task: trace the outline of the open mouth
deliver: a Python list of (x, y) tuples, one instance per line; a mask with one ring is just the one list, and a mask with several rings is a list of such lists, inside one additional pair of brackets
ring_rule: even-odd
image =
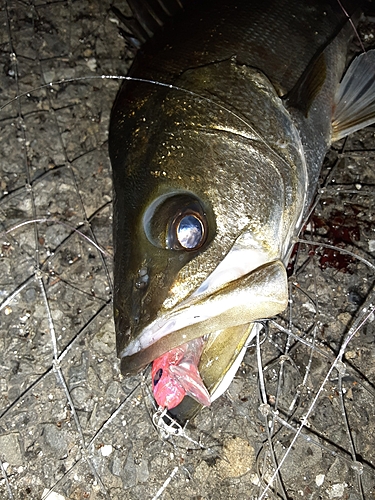
[[(224, 286), (211, 293), (192, 296), (178, 307), (162, 315), (145, 328), (137, 338), (124, 349), (120, 355), (122, 372), (126, 374), (137, 371), (168, 351), (198, 337), (209, 336), (217, 337), (217, 332), (226, 331), (231, 331), (231, 335), (242, 338), (250, 323), (263, 318), (267, 318), (278, 314), (284, 310), (287, 304), (287, 278), (284, 264), (279, 259), (256, 269), (236, 280), (231, 281)], [(222, 344), (220, 351), (229, 350), (226, 346)], [(215, 357), (220, 357), (222, 353), (218, 352)], [(207, 351), (205, 347), (203, 354)]]

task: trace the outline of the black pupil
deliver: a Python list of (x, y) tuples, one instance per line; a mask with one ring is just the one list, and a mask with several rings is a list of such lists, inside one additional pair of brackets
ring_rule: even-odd
[(156, 386), (160, 379), (162, 375), (163, 371), (161, 368), (156, 372), (153, 382), (154, 386)]
[(184, 248), (189, 249), (193, 249), (197, 247), (201, 244), (204, 234), (203, 226), (200, 220), (194, 215), (189, 214), (183, 217), (180, 221), (177, 228), (177, 238), (180, 244)]

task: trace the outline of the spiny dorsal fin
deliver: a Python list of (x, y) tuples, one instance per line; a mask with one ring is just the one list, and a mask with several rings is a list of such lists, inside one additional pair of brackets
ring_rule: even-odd
[(175, 14), (183, 10), (187, 0), (127, 0), (132, 12), (133, 17), (127, 17), (118, 9), (114, 6), (110, 7), (118, 19), (124, 24), (128, 31), (122, 31), (122, 33), (129, 42), (137, 48), (153, 37), (164, 25), (168, 23)]
[(367, 126), (375, 123), (375, 48), (360, 55), (354, 59), (345, 74), (340, 84), (335, 97), (335, 105), (332, 123), (332, 141), (338, 140), (346, 136)]
[(298, 109), (307, 117), (310, 108), (314, 100), (324, 84), (326, 77), (326, 64), (324, 52), (322, 51), (313, 63), (309, 65), (296, 84), (286, 98), (288, 106)]

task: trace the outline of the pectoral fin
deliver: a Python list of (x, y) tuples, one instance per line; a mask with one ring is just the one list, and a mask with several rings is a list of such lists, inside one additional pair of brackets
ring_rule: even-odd
[(335, 106), (332, 124), (332, 141), (338, 140), (369, 125), (375, 123), (375, 48), (356, 57), (350, 65), (341, 82), (335, 97)]
[(210, 406), (211, 402), (210, 395), (205, 386), (202, 380), (197, 367), (194, 365), (170, 365), (170, 371), (172, 375), (178, 382), (183, 388), (186, 392), (186, 394), (195, 400), (199, 403), (204, 406)]

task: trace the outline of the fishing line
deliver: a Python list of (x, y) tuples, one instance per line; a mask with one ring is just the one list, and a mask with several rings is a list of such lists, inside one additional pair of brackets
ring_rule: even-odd
[(318, 242), (310, 240), (301, 239), (297, 239), (296, 242), (299, 243), (305, 243), (303, 244), (319, 247), (330, 249), (337, 251), (337, 252), (346, 254), (358, 260), (363, 263), (373, 271), (375, 271), (375, 265), (371, 263), (371, 262), (355, 253), (350, 251), (343, 248), (328, 244), (322, 242)]
[[(289, 165), (284, 158), (266, 142), (253, 126), (244, 119), (223, 105), (209, 98), (187, 89), (175, 85), (147, 79), (134, 77), (115, 75), (90, 75), (88, 76), (62, 79), (44, 84), (31, 90), (18, 95), (0, 107), (0, 111), (8, 105), (22, 97), (26, 97), (39, 90), (68, 83), (73, 83), (82, 81), (99, 80), (109, 80), (130, 81), (149, 84), (172, 90), (180, 91), (189, 95), (207, 102), (215, 106), (229, 114), (246, 126), (256, 136), (262, 144), (282, 161), (285, 165)], [(307, 177), (307, 168), (305, 162), (302, 163)], [(302, 148), (300, 143), (300, 148)]]
[[(41, 218), (25, 220), (15, 225), (0, 233), (0, 237), (11, 233), (22, 227), (35, 223), (44, 223), (48, 224), (50, 223), (60, 225), (65, 227), (69, 229), (73, 233), (77, 233), (81, 238), (85, 240), (97, 249), (100, 253), (109, 258), (113, 260), (113, 255), (108, 252), (102, 247), (97, 243), (78, 229), (72, 225), (62, 220), (57, 219), (49, 217)], [(63, 245), (65, 240), (63, 240), (59, 245), (59, 246)], [(83, 226), (86, 224), (83, 222), (79, 225)], [(100, 208), (101, 211), (106, 205)], [(91, 219), (96, 214), (92, 214), (94, 215), (89, 218)], [(68, 235), (66, 239), (69, 239), (70, 235)]]
[(263, 500), (275, 479), (276, 479), (285, 461), (301, 433), (303, 428), (308, 424), (308, 419), (310, 416), (334, 369), (341, 365), (345, 366), (341, 360), (350, 341), (354, 336), (366, 323), (374, 313), (375, 309), (375, 305), (371, 305), (373, 298), (372, 296), (366, 302), (365, 306), (362, 307), (357, 319), (349, 331), (341, 347), (339, 352), (327, 373), (315, 396), (314, 397), (311, 404), (302, 420), (300, 425), (288, 448), (280, 461), (276, 470), (272, 476), (267, 486), (263, 491), (258, 500)]
[(343, 12), (348, 19), (351, 26), (360, 44), (361, 48), (363, 52), (366, 52), (365, 48), (357, 30), (356, 27), (353, 22), (351, 17), (346, 10), (340, 0), (336, 0)]

